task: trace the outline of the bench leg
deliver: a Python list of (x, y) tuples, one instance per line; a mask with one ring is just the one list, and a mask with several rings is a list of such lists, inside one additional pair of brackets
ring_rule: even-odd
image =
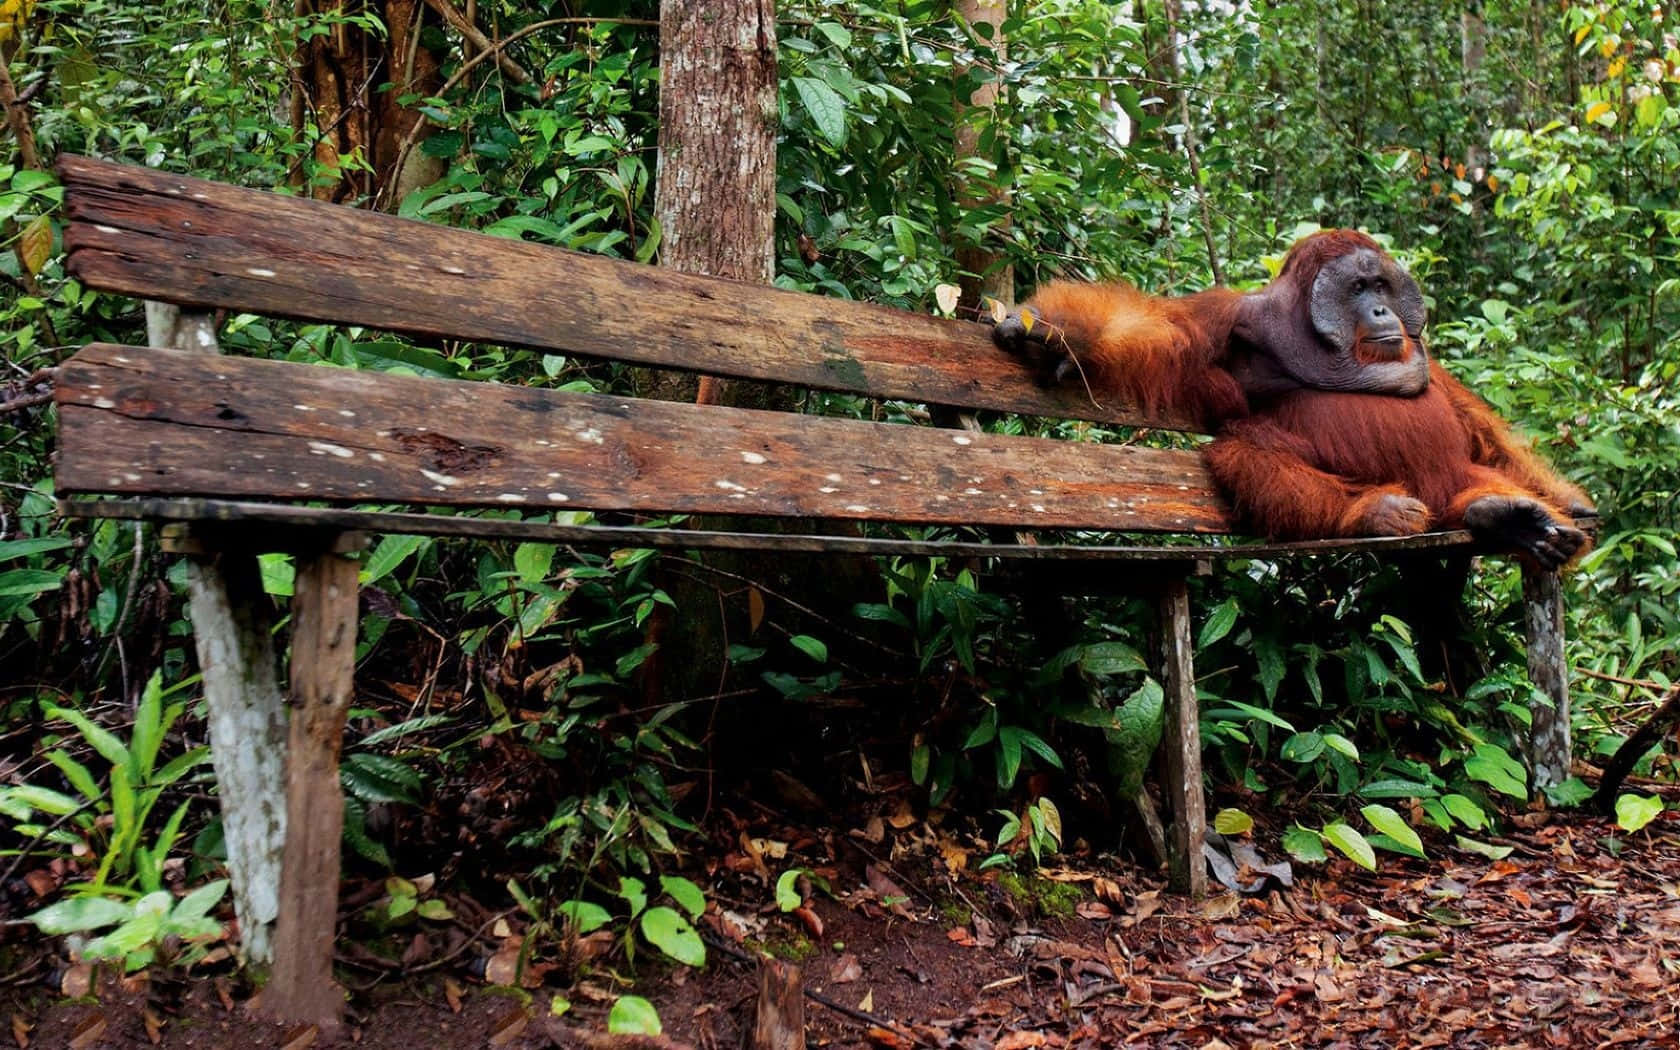
[(1188, 588), (1183, 576), (1164, 581), (1158, 597), (1161, 679), (1164, 692), (1164, 733), (1165, 791), (1172, 821), (1168, 842), (1170, 888), (1199, 898), (1207, 892), (1207, 874), (1202, 852), (1206, 822), (1202, 780), (1199, 711), (1195, 692)]
[(343, 993), (331, 978), (339, 885), (343, 800), (339, 779), (339, 758), (345, 721), (352, 694), (357, 625), (357, 562), (337, 553), (320, 553), (300, 558), (295, 585), (291, 663), (292, 704), (287, 763), (287, 820), (273, 976), (264, 994), (264, 1011), (280, 1020), (336, 1026), (343, 1004)]
[(263, 588), (255, 555), (230, 551), (218, 556), (193, 557), (188, 560), (189, 607), (207, 707), (211, 757), (217, 781), (236, 914), (240, 925), (240, 951), (246, 963), (265, 970), (273, 961), (272, 936), (276, 915), (286, 814), (274, 786), (284, 781), (286, 722), (273, 642), (274, 608)]
[(1559, 574), (1523, 566), (1524, 613), (1529, 677), (1546, 700), (1537, 697), (1531, 705), (1532, 720), (1527, 740), (1528, 761), (1532, 774), (1532, 790), (1538, 792), (1563, 782), (1570, 774), (1572, 756), (1569, 698), (1564, 646), (1564, 607)]

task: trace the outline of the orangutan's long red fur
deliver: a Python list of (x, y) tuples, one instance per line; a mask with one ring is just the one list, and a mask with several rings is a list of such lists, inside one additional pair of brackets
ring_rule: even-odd
[[(1056, 283), (1043, 287), (1026, 306), (1060, 329), (1086, 383), (1097, 396), (1112, 395), (1150, 411), (1196, 418), (1219, 436), (1205, 451), (1212, 471), (1250, 525), (1279, 540), (1375, 534), (1402, 535), (1463, 525), (1464, 508), (1484, 495), (1538, 498), (1564, 523), (1573, 509), (1591, 507), (1581, 491), (1558, 478), (1518, 441), (1492, 409), (1434, 363), (1427, 390), (1413, 398), (1302, 388), (1252, 404), (1228, 368), (1243, 294), (1217, 289), (1175, 300), (1151, 296), (1125, 284)], [(1314, 282), (1326, 261), (1363, 248), (1381, 249), (1365, 235), (1334, 230), (1302, 241), (1288, 255), (1277, 281), (1293, 281), (1298, 309), (1304, 311)], [(1385, 511), (1385, 494), (1410, 495), (1427, 506), (1427, 513)], [(1422, 350), (1408, 339), (1402, 357)]]

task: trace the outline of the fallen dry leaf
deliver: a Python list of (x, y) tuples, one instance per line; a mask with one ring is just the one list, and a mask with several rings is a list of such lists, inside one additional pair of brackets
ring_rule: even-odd
[(847, 952), (835, 959), (830, 970), (830, 983), (837, 984), (851, 983), (861, 979), (862, 974), (860, 961), (855, 953)]
[(319, 1029), (313, 1024), (298, 1024), (289, 1029), (283, 1037), (280, 1044), (280, 1050), (308, 1050), (315, 1045), (319, 1037)]
[(75, 1028), (68, 1045), (71, 1050), (88, 1050), (103, 1038), (108, 1025), (107, 1018), (103, 1011), (98, 1011), (83, 1019)]

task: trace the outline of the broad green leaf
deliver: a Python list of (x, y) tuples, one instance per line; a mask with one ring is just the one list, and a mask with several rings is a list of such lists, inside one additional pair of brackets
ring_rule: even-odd
[(1425, 856), (1421, 840), (1415, 830), (1392, 808), (1379, 804), (1369, 804), (1361, 808), (1361, 813), (1374, 828), (1394, 841), (1400, 847), (1400, 851), (1420, 858)]
[(1314, 762), (1324, 752), (1326, 745), (1324, 737), (1318, 732), (1310, 731), (1295, 734), (1285, 740), (1280, 749), (1280, 754), (1283, 759), (1303, 764)]
[(42, 909), (27, 917), (45, 934), (56, 935), (86, 931), (116, 924), (128, 920), (134, 913), (134, 905), (130, 902), (114, 900), (109, 898), (88, 896), (90, 897), (71, 897)]
[(576, 899), (563, 902), (556, 907), (557, 911), (569, 920), (579, 935), (587, 934), (608, 924), (611, 920), (611, 915), (606, 909), (595, 903)]
[(1473, 829), (1480, 829), (1488, 824), (1488, 816), (1476, 802), (1464, 795), (1454, 793), (1443, 796), (1440, 801), (1450, 815), (1464, 825)]
[(699, 886), (690, 880), (682, 877), (661, 875), (659, 880), (662, 890), (675, 901), (691, 916), (697, 918), (705, 911), (706, 903), (704, 893)]
[(1354, 743), (1340, 733), (1323, 733), (1323, 741), (1326, 747), (1341, 754), (1353, 762), (1359, 762), (1360, 754)]
[(1324, 839), (1353, 861), (1368, 870), (1376, 870), (1376, 861), (1374, 850), (1368, 841), (1354, 828), (1342, 821), (1335, 821), (1325, 826), (1322, 833)]
[(528, 543), (521, 543), (515, 549), (513, 561), (515, 570), (521, 580), (527, 583), (540, 582), (548, 576), (556, 550), (552, 544)]
[(1473, 755), (1464, 762), (1465, 773), (1472, 779), (1483, 783), (1511, 797), (1522, 800), (1527, 799), (1526, 770), (1501, 748), (1496, 745), (1483, 743), (1475, 746)]
[(1304, 863), (1320, 863), (1328, 858), (1323, 846), (1323, 839), (1319, 832), (1296, 825), (1284, 832), (1281, 841), (1284, 849), (1297, 861)]
[(1238, 616), (1238, 606), (1235, 598), (1230, 598), (1216, 607), (1204, 624), (1198, 637), (1197, 648), (1204, 648), (1221, 639), (1230, 631), (1235, 624)]
[(0, 541), (0, 561), (4, 561), (67, 548), (73, 546), (73, 541), (66, 537), (54, 536)]
[(701, 940), (701, 935), (677, 909), (659, 904), (642, 913), (642, 934), (666, 955), (687, 966), (706, 966), (706, 945)]
[(0, 572), (0, 597), (17, 596), (30, 596), (57, 589), (62, 581), (63, 573), (39, 569), (27, 568)]
[(847, 136), (845, 102), (827, 83), (814, 77), (792, 77), (793, 85), (801, 103), (822, 135), (837, 148), (844, 148)]
[(1213, 818), (1213, 828), (1222, 835), (1233, 836), (1246, 834), (1252, 831), (1254, 824), (1253, 820), (1248, 814), (1233, 808), (1227, 808), (1219, 811)]
[(812, 659), (820, 663), (825, 663), (828, 658), (828, 651), (826, 643), (814, 637), (806, 635), (796, 635), (789, 638), (789, 642)]
[(1628, 832), (1635, 832), (1646, 826), (1664, 810), (1662, 798), (1655, 796), (1642, 796), (1631, 794), (1622, 794), (1616, 799), (1615, 808), (1617, 826)]
[(1513, 851), (1513, 847), (1496, 845), (1475, 840), (1462, 835), (1455, 835), (1455, 842), (1460, 849), (1494, 860), (1503, 859)]
[(803, 898), (797, 886), (798, 878), (804, 872), (800, 867), (787, 870), (778, 878), (775, 889), (775, 898), (778, 908), (785, 913), (793, 911), (803, 905)]
[(647, 899), (645, 884), (639, 879), (621, 875), (618, 895), (630, 905), (632, 918), (638, 914), (646, 907)]
[(176, 920), (191, 920), (206, 917), (226, 893), (229, 883), (227, 879), (216, 879), (194, 890), (181, 899), (174, 907), (171, 917)]
[(1078, 662), (1081, 669), (1089, 674), (1104, 676), (1147, 670), (1147, 665), (1135, 649), (1126, 643), (1117, 641), (1107, 641), (1084, 646), (1080, 653)]
[(662, 1026), (656, 1009), (648, 1000), (639, 996), (627, 995), (619, 998), (610, 1009), (607, 1026), (610, 1034), (623, 1034), (656, 1036), (662, 1034)]
[(417, 535), (387, 535), (381, 539), (363, 562), (360, 573), (360, 583), (364, 585), (374, 583), (393, 572), (418, 551), (432, 542), (431, 538)]

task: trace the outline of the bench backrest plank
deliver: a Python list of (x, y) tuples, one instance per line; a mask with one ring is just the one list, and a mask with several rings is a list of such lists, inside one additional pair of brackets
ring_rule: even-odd
[(430, 339), (462, 339), (610, 358), (643, 364), (915, 401), (1043, 416), (1196, 429), (1186, 420), (1149, 416), (1117, 403), (1099, 404), (1071, 389), (1040, 389), (1020, 365), (992, 347), (983, 326), (860, 303), (705, 277), (130, 166), (71, 156), (59, 161), (71, 222), (65, 236), (69, 270), (91, 287), (199, 307), (387, 329)]
[(63, 494), (83, 492), (544, 508), (708, 513), (1149, 531), (1229, 532), (1226, 507), (1195, 452), (1089, 444), (408, 376), (95, 343), (61, 365), (55, 391), (61, 414), (58, 486)]

